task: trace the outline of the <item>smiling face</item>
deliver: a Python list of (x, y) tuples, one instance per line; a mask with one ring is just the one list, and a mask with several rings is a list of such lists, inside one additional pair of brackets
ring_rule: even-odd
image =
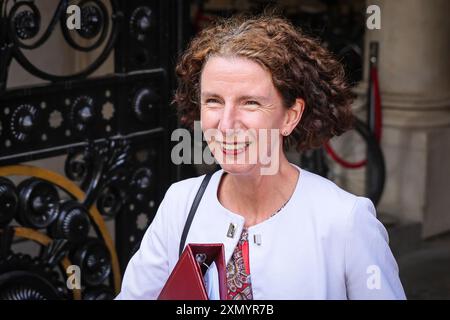
[[(279, 154), (269, 156), (282, 156), (282, 143), (281, 132), (287, 131), (291, 132), (293, 124), (288, 113), (288, 109), (284, 107), (282, 97), (273, 84), (271, 74), (257, 63), (248, 59), (240, 57), (222, 57), (218, 56), (209, 58), (204, 67), (201, 76), (200, 98), (201, 106), (201, 123), (209, 148), (224, 170), (230, 173), (241, 174), (251, 174), (256, 172), (262, 165), (260, 154), (261, 150), (267, 153), (275, 149)], [(278, 129), (277, 139), (271, 138), (269, 133), (268, 139), (261, 139), (262, 134), (268, 131), (260, 129)], [(212, 135), (207, 133), (215, 131), (219, 134)], [(278, 149), (270, 148), (277, 143)]]

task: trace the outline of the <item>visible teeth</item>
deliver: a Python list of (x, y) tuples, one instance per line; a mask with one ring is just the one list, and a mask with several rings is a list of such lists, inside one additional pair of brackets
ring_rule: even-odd
[(223, 149), (228, 150), (239, 150), (245, 148), (250, 143), (240, 143), (238, 144), (221, 144)]

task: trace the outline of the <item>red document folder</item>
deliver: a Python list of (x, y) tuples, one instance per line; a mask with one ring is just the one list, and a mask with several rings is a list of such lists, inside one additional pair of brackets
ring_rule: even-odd
[(169, 277), (157, 300), (208, 300), (208, 297), (203, 277), (204, 275), (204, 268), (202, 268), (196, 257), (203, 258), (206, 265), (210, 266), (213, 261), (216, 264), (219, 277), (219, 294), (221, 300), (227, 300), (226, 274), (224, 248), (222, 244), (188, 244), (182, 254), (175, 267)]

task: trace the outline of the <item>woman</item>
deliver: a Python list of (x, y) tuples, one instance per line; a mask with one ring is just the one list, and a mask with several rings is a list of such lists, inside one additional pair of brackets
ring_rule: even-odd
[[(222, 21), (201, 32), (191, 43), (179, 62), (177, 72), (180, 82), (175, 97), (182, 119), (187, 126), (199, 119), (210, 150), (223, 168), (213, 174), (197, 210), (185, 243), (224, 243), (227, 266), (228, 299), (404, 299), (405, 295), (399, 279), (397, 265), (388, 245), (387, 231), (376, 218), (374, 206), (370, 200), (350, 194), (329, 181), (289, 163), (284, 152), (287, 147), (295, 145), (300, 151), (319, 146), (333, 136), (342, 133), (351, 126), (351, 93), (345, 81), (342, 66), (319, 44), (296, 29), (284, 19), (271, 16), (262, 16), (250, 19), (234, 18)], [(151, 225), (144, 235), (141, 246), (128, 265), (118, 299), (156, 299), (178, 259), (180, 238), (190, 209), (203, 177), (197, 177), (175, 183), (168, 190)], [(262, 161), (261, 150), (266, 150), (273, 170), (264, 171), (268, 161)], [(260, 134), (269, 130), (278, 134), (266, 136)], [(212, 283), (209, 288), (212, 295), (216, 290)], [(205, 135), (210, 130), (220, 134)]]

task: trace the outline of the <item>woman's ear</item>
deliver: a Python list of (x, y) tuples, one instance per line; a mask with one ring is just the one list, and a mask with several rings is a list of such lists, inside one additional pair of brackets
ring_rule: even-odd
[[(305, 102), (302, 98), (297, 98), (292, 106), (289, 107), (286, 112), (285, 121), (283, 125), (282, 132), (283, 132), (284, 135), (288, 135), (293, 131), (300, 121), (305, 108)], [(284, 134), (286, 132), (288, 134)]]

